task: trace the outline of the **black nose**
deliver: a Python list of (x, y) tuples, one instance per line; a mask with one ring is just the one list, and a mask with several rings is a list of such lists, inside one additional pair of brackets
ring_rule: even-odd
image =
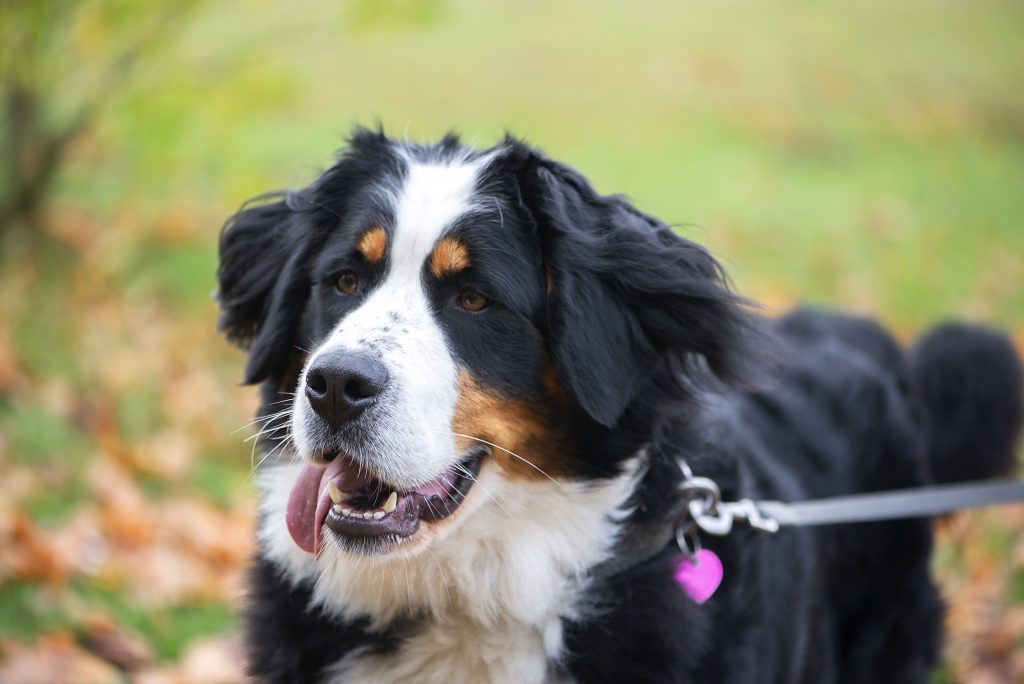
[(334, 351), (321, 354), (306, 372), (305, 392), (312, 408), (334, 429), (354, 419), (373, 403), (386, 387), (388, 380), (387, 370), (378, 360), (368, 355), (344, 351)]

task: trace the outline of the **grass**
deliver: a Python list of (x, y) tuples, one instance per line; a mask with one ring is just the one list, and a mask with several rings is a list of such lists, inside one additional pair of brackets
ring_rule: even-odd
[[(178, 659), (189, 642), (199, 637), (223, 633), (235, 625), (233, 610), (222, 602), (194, 602), (156, 609), (146, 609), (133, 602), (117, 591), (88, 584), (81, 584), (72, 590), (75, 596), (72, 602), (78, 605), (80, 610), (101, 609), (116, 620), (118, 625), (141, 636), (149, 643), (154, 645), (156, 657), (167, 662)], [(4, 635), (30, 641), (41, 634), (59, 631), (75, 631), (79, 623), (65, 611), (69, 599), (50, 589), (29, 583), (16, 582), (0, 585), (0, 623), (5, 626)]]
[(101, 606), (117, 619), (117, 623), (145, 637), (155, 648), (157, 657), (162, 660), (173, 661), (179, 657), (187, 643), (199, 637), (222, 633), (232, 628), (235, 623), (232, 608), (220, 602), (191, 602), (154, 610), (147, 610), (128, 600), (117, 591), (83, 587), (83, 592), (94, 605)]
[[(132, 148), (109, 158), (112, 176), (66, 179), (81, 193), (108, 196), (113, 182), (132, 200), (167, 204), (182, 196), (226, 214), (242, 200), (267, 189), (308, 183), (355, 123), (382, 122), (390, 132), (430, 138), (452, 128), (485, 145), (509, 129), (586, 171), (603, 191), (625, 191), (643, 207), (671, 221), (699, 226), (695, 234), (730, 262), (740, 287), (873, 310), (901, 326), (917, 328), (948, 314), (990, 318), (1014, 327), (1024, 324), (1024, 291), (978, 276), (995, 262), (1010, 280), (1024, 275), (1006, 254), (1024, 252), (1024, 232), (1010, 219), (1024, 211), (1022, 143), (1024, 100), (1015, 84), (1024, 52), (1009, 32), (1021, 23), (1019, 7), (990, 1), (974, 8), (914, 1), (895, 7), (881, 1), (816, 8), (795, 2), (767, 5), (749, 2), (701, 3), (686, 10), (665, 2), (521, 4), (504, 7), (458, 2), (420, 2), (408, 22), (394, 22), (391, 9), (321, 7), (321, 12), (300, 13), (256, 2), (240, 24), (234, 10), (211, 7), (180, 41), (178, 60), (149, 68), (154, 78), (114, 101), (99, 134), (107, 145), (130, 139)], [(193, 249), (180, 271), (162, 281), (187, 301), (204, 293), (212, 260)]]
[[(248, 485), (249, 451), (232, 431), (249, 421), (246, 390), (236, 389), (243, 359), (215, 335), (212, 300), (218, 227), (243, 200), (267, 190), (310, 183), (355, 124), (382, 123), (391, 134), (430, 139), (452, 128), (483, 146), (510, 130), (582, 170), (605, 192), (623, 192), (723, 258), (739, 289), (775, 307), (802, 300), (872, 313), (906, 337), (949, 315), (984, 320), (1024, 335), (1024, 88), (1023, 9), (1010, 1), (956, 2), (761, 3), (749, 0), (695, 3), (525, 0), (507, 5), (450, 0), (318, 2), (303, 9), (254, 0), (239, 7), (210, 3), (165, 52), (143, 63), (110, 98), (59, 179), (51, 227), (57, 237), (45, 245), (9, 236), (0, 255), (0, 311), (23, 383), (0, 385), (0, 471), (10, 464), (57, 465), (71, 510), (87, 499), (79, 466), (99, 454), (98, 425), (113, 432), (104, 443), (128, 451), (168, 430), (191, 439), (193, 460), (180, 481), (140, 473), (140, 488), (153, 497), (194, 496), (227, 507)], [(160, 656), (173, 660), (189, 638), (233, 626), (227, 603), (173, 604), (151, 610), (133, 606), (117, 590), (80, 580), (65, 591), (105, 608), (150, 639)], [(39, 603), (37, 586), (0, 582), (0, 633), (26, 639), (64, 624), (60, 603)], [(59, 526), (54, 494), (45, 488), (29, 496), (29, 510), (42, 526)], [(1018, 576), (1008, 599), (1022, 604)]]

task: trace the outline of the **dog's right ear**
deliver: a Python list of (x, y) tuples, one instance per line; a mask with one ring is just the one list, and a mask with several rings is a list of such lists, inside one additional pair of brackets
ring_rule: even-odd
[(290, 357), (295, 335), (309, 295), (307, 217), (298, 209), (300, 193), (273, 193), (255, 198), (227, 221), (220, 237), (217, 297), (221, 312), (218, 327), (232, 343), (250, 351), (245, 374), (245, 383), (254, 384), (282, 372)]
[(520, 195), (523, 206), (535, 223), (544, 256), (548, 292), (546, 330), (550, 357), (559, 382), (592, 419), (605, 426), (613, 427), (642, 391), (659, 363), (667, 363), (684, 370), (693, 385), (712, 377), (732, 388), (751, 388), (762, 378), (768, 340), (744, 299), (730, 291), (723, 269), (708, 251), (674, 233), (669, 226), (637, 209), (621, 196), (600, 196), (580, 173), (512, 140), (508, 141), (509, 158), (520, 164)]

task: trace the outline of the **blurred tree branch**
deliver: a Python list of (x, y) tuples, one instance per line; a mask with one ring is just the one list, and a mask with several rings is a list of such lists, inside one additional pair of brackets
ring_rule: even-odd
[(157, 54), (179, 30), (200, 0), (188, 0), (171, 3), (140, 3), (129, 0), (0, 0), (0, 229), (0, 236), (19, 224), (38, 234), (41, 214), (72, 143), (91, 126), (115, 91), (124, 87), (138, 66)]

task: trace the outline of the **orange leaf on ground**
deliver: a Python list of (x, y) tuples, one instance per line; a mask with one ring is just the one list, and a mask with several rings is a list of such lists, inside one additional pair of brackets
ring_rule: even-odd
[(151, 648), (141, 637), (118, 626), (107, 616), (92, 616), (83, 626), (80, 636), (82, 646), (106, 661), (126, 670), (139, 670), (153, 661), (153, 654)]
[(14, 390), (23, 385), (26, 379), (17, 362), (15, 351), (12, 344), (10, 330), (6, 323), (0, 322), (0, 391)]
[(178, 666), (153, 667), (133, 674), (131, 680), (132, 684), (236, 684), (249, 680), (244, 676), (242, 649), (238, 637), (216, 637), (193, 642), (187, 649)]
[(225, 511), (197, 499), (176, 499), (168, 501), (160, 507), (158, 519), (169, 522), (167, 529), (173, 539), (194, 553), (214, 562), (223, 563), (240, 563), (245, 561), (253, 549), (252, 537), (253, 533), (252, 515), (246, 510)]
[(127, 456), (134, 471), (156, 476), (171, 482), (181, 481), (189, 471), (197, 449), (193, 441), (180, 431), (166, 430), (141, 443), (138, 447), (128, 451)]
[(120, 684), (124, 679), (115, 667), (76, 645), (70, 635), (58, 634), (41, 637), (36, 645), (30, 646), (11, 641), (0, 642), (0, 682), (15, 684)]
[(35, 580), (55, 584), (63, 582), (69, 574), (69, 569), (52, 545), (22, 510), (11, 511), (0, 520), (0, 579), (13, 578)]
[(87, 575), (95, 574), (109, 557), (109, 544), (102, 531), (100, 517), (92, 506), (78, 510), (67, 524), (58, 529), (45, 532), (45, 542), (63, 567)]
[(88, 479), (90, 487), (100, 501), (103, 528), (113, 542), (130, 546), (145, 545), (151, 543), (154, 535), (153, 508), (131, 476), (119, 465), (109, 458), (99, 456), (89, 464)]
[(198, 684), (222, 684), (245, 681), (242, 665), (244, 660), (242, 647), (238, 637), (218, 637), (194, 642), (187, 649), (182, 659), (181, 671), (186, 680)]

